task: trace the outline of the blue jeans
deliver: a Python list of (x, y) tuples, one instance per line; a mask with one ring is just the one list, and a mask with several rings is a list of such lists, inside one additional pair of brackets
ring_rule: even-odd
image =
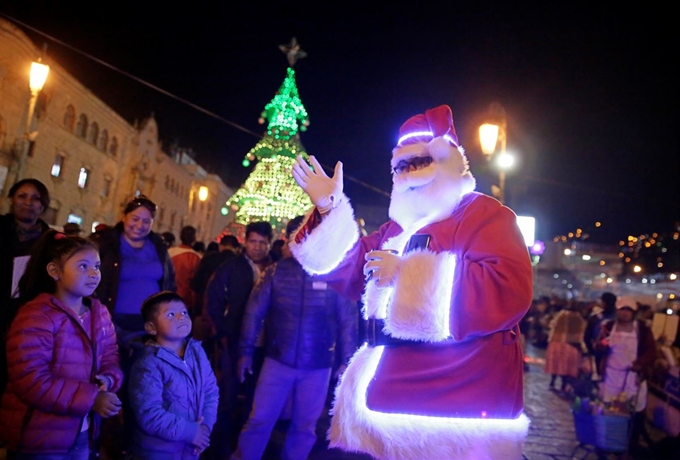
[(231, 458), (237, 460), (259, 460), (262, 456), (274, 427), (291, 393), (293, 397), (291, 420), (281, 458), (285, 460), (305, 460), (316, 441), (316, 425), (325, 404), (331, 372), (330, 368), (314, 370), (301, 370), (289, 367), (269, 358), (265, 358), (264, 364), (256, 387), (252, 412), (239, 437), (237, 450)]
[(25, 452), (10, 452), (8, 455), (8, 460), (88, 460), (90, 455), (89, 444), (88, 429), (79, 434), (74, 445), (67, 453), (57, 454), (23, 453)]

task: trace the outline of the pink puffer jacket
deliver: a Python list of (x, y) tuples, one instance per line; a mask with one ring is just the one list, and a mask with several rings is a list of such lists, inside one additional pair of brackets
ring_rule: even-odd
[[(63, 453), (71, 448), (81, 430), (83, 420), (91, 411), (99, 389), (95, 379), (96, 374), (108, 375), (113, 381), (112, 391), (119, 390), (123, 377), (119, 362), (115, 331), (108, 311), (97, 299), (91, 299), (91, 340), (87, 335), (76, 315), (51, 294), (42, 294), (20, 308), (8, 334), (7, 349), (9, 380), (0, 409), (0, 437), (10, 450), (39, 453)], [(97, 415), (93, 424), (98, 425)]]

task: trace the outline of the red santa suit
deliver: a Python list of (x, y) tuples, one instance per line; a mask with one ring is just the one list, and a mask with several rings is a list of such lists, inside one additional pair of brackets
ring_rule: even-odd
[[(332, 447), (367, 453), (382, 459), (521, 459), (521, 446), (530, 422), (523, 412), (523, 360), (518, 324), (530, 305), (532, 292), (532, 272), (529, 256), (514, 213), (493, 198), (472, 191), (475, 184), (456, 139), (450, 109), (445, 105), (408, 120), (401, 129), (402, 140), (393, 152), (394, 184), (390, 215), (393, 219), (373, 234), (360, 238), (349, 200), (343, 196), (329, 213), (323, 216), (315, 209), (295, 236), (291, 250), (309, 272), (323, 275), (334, 287), (349, 297), (357, 298), (363, 293), (364, 315), (368, 322), (368, 342), (357, 351), (336, 389), (329, 435)], [(390, 286), (379, 286), (375, 280), (365, 281), (365, 257), (370, 251), (389, 249), (397, 253), (398, 269)], [(406, 250), (412, 235), (425, 235), (426, 247)], [(424, 211), (403, 213), (396, 207), (421, 202)], [(408, 193), (418, 188), (423, 195), (404, 200), (396, 197), (399, 190)]]

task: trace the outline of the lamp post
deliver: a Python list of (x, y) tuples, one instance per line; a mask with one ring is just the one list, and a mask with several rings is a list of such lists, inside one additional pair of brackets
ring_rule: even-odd
[(495, 195), (501, 203), (505, 204), (505, 178), (506, 170), (511, 167), (514, 162), (514, 158), (506, 150), (506, 114), (504, 108), (498, 103), (492, 103), (489, 109), (488, 122), (481, 125), (479, 129), (480, 141), (482, 151), (487, 157), (487, 161), (491, 161), (495, 159), (496, 165), (499, 171), (499, 184), (496, 191), (492, 188)]
[(204, 201), (203, 202), (207, 200), (209, 192), (208, 187), (204, 186), (200, 186), (199, 189), (198, 196), (200, 201)]
[(35, 136), (31, 131), (31, 125), (38, 96), (44, 85), (49, 72), (49, 66), (41, 63), (39, 58), (37, 62), (32, 62), (30, 73), (29, 86), (31, 93), (24, 131), (24, 135), (19, 150), (17, 171), (15, 179), (15, 182), (23, 179), (24, 169), (31, 138)]

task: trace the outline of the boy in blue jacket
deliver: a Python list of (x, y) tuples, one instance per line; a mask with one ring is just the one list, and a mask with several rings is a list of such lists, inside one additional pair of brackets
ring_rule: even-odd
[(215, 422), (218, 402), (218, 389), (215, 376), (200, 342), (190, 338), (192, 323), (182, 298), (174, 292), (164, 291), (148, 297), (142, 304), (141, 311), (146, 331), (150, 337), (142, 355), (132, 367), (129, 385), (129, 397), (136, 421), (132, 451), (133, 458), (148, 460), (183, 460), (196, 459), (209, 445), (210, 433)]

